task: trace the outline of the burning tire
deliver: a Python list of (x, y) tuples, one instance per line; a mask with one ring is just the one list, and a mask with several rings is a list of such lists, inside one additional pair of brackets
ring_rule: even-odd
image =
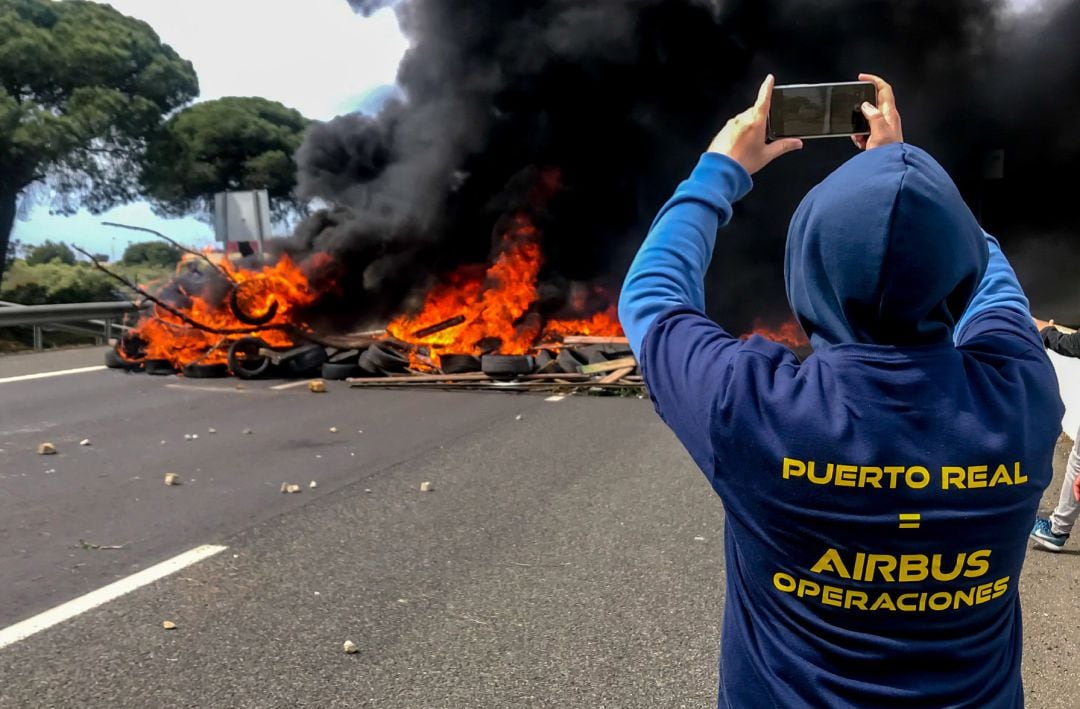
[[(272, 321), (278, 312), (279, 305), (276, 300), (270, 302), (269, 306), (261, 313), (253, 314), (244, 309), (248, 306), (242, 301), (246, 300), (241, 295), (241, 289), (248, 284), (257, 285), (258, 279), (235, 285), (230, 294), (230, 307), (236, 318), (243, 323), (252, 326), (260, 326), (265, 325)], [(257, 289), (248, 285), (248, 291)]]
[(107, 368), (127, 371), (137, 371), (142, 369), (143, 365), (143, 361), (134, 361), (126, 359), (115, 349), (110, 349), (105, 354), (104, 361)]
[(170, 360), (162, 359), (148, 359), (143, 362), (146, 373), (153, 376), (161, 376), (172, 375), (176, 373), (176, 368)]
[(229, 365), (222, 363), (218, 364), (190, 364), (184, 367), (182, 371), (184, 377), (192, 379), (200, 379), (223, 378), (228, 376), (229, 372)]
[(533, 373), (535, 367), (533, 357), (525, 355), (485, 355), (482, 359), (482, 371), (489, 376), (495, 378), (512, 378)]
[(444, 374), (456, 374), (473, 373), (481, 371), (482, 367), (482, 363), (480, 358), (473, 355), (451, 354), (446, 354), (441, 356), (440, 361), (440, 368)]
[(354, 364), (358, 361), (361, 350), (347, 350), (349, 351), (338, 352), (328, 358), (328, 362), (336, 364), (345, 364), (347, 363)]
[(270, 349), (269, 345), (263, 340), (253, 337), (246, 337), (235, 341), (230, 346), (228, 352), (228, 368), (238, 377), (244, 379), (253, 379), (265, 376), (271, 366), (270, 359), (259, 354), (260, 349)]
[(298, 376), (308, 375), (318, 370), (326, 363), (328, 358), (325, 348), (319, 345), (308, 345), (297, 348), (289, 357), (282, 359), (282, 364), (292, 373)]
[(563, 373), (576, 374), (580, 372), (580, 366), (588, 363), (585, 359), (573, 350), (565, 348), (559, 352), (557, 359), (557, 369)]
[(389, 344), (383, 342), (374, 345), (364, 352), (359, 361), (359, 366), (367, 372), (375, 376), (386, 374), (393, 374), (404, 373), (408, 370), (409, 364), (408, 357), (401, 351)]
[(535, 370), (538, 373), (557, 373), (560, 371), (557, 364), (556, 356), (550, 350), (540, 350), (534, 358)]
[(322, 365), (321, 370), (321, 378), (328, 380), (339, 381), (354, 377), (360, 377), (363, 373), (360, 367), (356, 364), (327, 362)]

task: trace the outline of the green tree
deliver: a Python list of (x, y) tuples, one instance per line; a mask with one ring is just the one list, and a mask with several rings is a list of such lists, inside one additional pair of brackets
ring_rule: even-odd
[(11, 277), (5, 281), (4, 288), (0, 292), (0, 299), (28, 305), (109, 301), (118, 299), (116, 283), (106, 275), (93, 269), (89, 264), (83, 263), (71, 265), (54, 260), (47, 263), (32, 264), (20, 261), (12, 270)]
[(310, 122), (302, 114), (279, 103), (258, 97), (227, 97), (190, 106), (169, 119), (158, 136), (148, 147), (142, 178), (144, 191), (160, 215), (175, 216), (193, 214), (205, 216), (211, 213), (213, 194), (224, 191), (267, 189), (274, 206), (275, 216), (282, 217), (304, 208), (303, 202), (295, 196), (296, 167), (293, 157)]
[(7, 244), (5, 258), (3, 262), (5, 271), (9, 269), (11, 265), (17, 257), (22, 245), (20, 240), (16, 239), (10, 239)]
[(135, 198), (139, 192), (139, 168), (147, 140), (160, 127), (163, 116), (186, 104), (198, 94), (198, 81), (192, 65), (160, 40), (149, 24), (124, 16), (108, 5), (82, 0), (0, 0), (0, 259), (6, 259), (6, 247), (15, 217), (18, 197), (32, 185), (46, 182), (60, 212), (70, 213), (82, 205), (94, 213)]
[(64, 242), (55, 242), (47, 240), (40, 245), (27, 247), (25, 260), (29, 266), (49, 263), (55, 261), (70, 265), (75, 264), (75, 255), (71, 248)]
[(183, 255), (181, 251), (166, 243), (149, 241), (131, 244), (126, 248), (122, 257), (122, 263), (126, 265), (147, 265), (171, 268), (177, 266)]

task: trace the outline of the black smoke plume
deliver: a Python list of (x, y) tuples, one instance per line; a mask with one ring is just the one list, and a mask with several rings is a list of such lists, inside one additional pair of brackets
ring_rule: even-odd
[[(578, 281), (618, 284), (653, 215), (726, 119), (750, 103), (764, 74), (774, 72), (781, 83), (853, 80), (859, 71), (877, 72), (894, 82), (908, 140), (931, 151), (953, 174), (974, 211), (1010, 252), (1038, 312), (1062, 321), (1080, 320), (1080, 300), (1069, 269), (1080, 253), (1071, 187), (1080, 151), (1080, 134), (1069, 123), (1080, 111), (1080, 51), (1080, 3), (1048, 0), (1021, 14), (1003, 0), (821, 0), (592, 0), (348, 0), (364, 15), (392, 4), (412, 45), (398, 73), (402, 95), (373, 117), (350, 114), (312, 127), (298, 155), (301, 193), (333, 205), (301, 225), (289, 249), (295, 252), (328, 251), (337, 257), (344, 271), (341, 312), (374, 321), (410, 307), (437, 277), (460, 264), (488, 261), (496, 225), (528, 196), (536, 175), (557, 168), (562, 189), (550, 203), (531, 212), (543, 234), (545, 307), (556, 309)], [(733, 226), (724, 231), (709, 283), (711, 313), (736, 332), (758, 317), (776, 321), (787, 317), (781, 267), (788, 218), (806, 191), (854, 152), (847, 140), (814, 141), (758, 175), (755, 190), (738, 208)], [(1004, 149), (1004, 179), (987, 179), (987, 154)], [(348, 67), (332, 68), (347, 83)]]

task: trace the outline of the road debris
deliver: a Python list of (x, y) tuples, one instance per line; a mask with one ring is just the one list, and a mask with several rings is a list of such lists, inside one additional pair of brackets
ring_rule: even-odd
[(524, 417), (520, 414), (519, 414), (515, 416), (515, 420), (518, 421), (522, 421)]
[(57, 454), (57, 450), (54, 444), (50, 442), (44, 442), (38, 445), (37, 452), (40, 455), (53, 455)]
[(433, 483), (429, 482), (422, 482), (420, 485), (420, 492), (430, 492), (434, 490)]
[(91, 442), (90, 439), (86, 438), (87, 439), (82, 439), (79, 444), (81, 446), (91, 446)]
[(85, 550), (122, 550), (127, 545), (101, 545), (93, 543), (80, 539), (79, 542), (80, 546)]
[(184, 440), (190, 441), (194, 439), (193, 438), (192, 434), (184, 434)]
[(330, 427), (330, 429), (329, 429), (331, 433), (338, 433), (338, 428), (336, 427)]
[(302, 489), (300, 485), (283, 482), (280, 489), (281, 493), (286, 494), (296, 494), (301, 493)]
[(309, 488), (314, 489), (318, 487), (318, 485), (317, 481), (312, 480), (309, 484)]
[(359, 647), (354, 643), (350, 640), (346, 640), (343, 645), (343, 651), (347, 654), (357, 654), (359, 651)]
[(162, 622), (162, 627), (166, 630), (173, 630), (177, 628), (177, 626), (174, 622), (167, 620)]
[(245, 435), (251, 435), (253, 434), (253, 430), (249, 428), (245, 428), (243, 431), (244, 436)]
[(328, 390), (325, 381), (321, 380), (313, 380), (308, 383), (308, 388), (311, 393), (326, 393)]
[(181, 484), (180, 479), (178, 474), (171, 472), (165, 474), (164, 481), (165, 486), (176, 486)]
[(217, 431), (216, 429), (211, 427), (211, 428), (208, 429), (208, 433), (212, 435), (217, 433)]

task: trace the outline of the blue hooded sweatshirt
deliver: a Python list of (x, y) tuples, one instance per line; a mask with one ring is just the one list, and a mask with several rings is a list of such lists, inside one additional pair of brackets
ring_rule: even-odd
[(1022, 707), (1021, 620), (1018, 581), (1038, 502), (1052, 475), (1052, 457), (1063, 413), (1055, 376), (1013, 271), (993, 238), (982, 231), (945, 170), (924, 151), (903, 143), (864, 152), (846, 163), (808, 194), (790, 223), (785, 268), (788, 299), (815, 351), (802, 363), (786, 347), (755, 336), (741, 342), (704, 315), (704, 279), (719, 228), (730, 220), (732, 204), (750, 192), (751, 178), (728, 157), (708, 153), (659, 214), (626, 279), (619, 312), (657, 410), (702, 470), (725, 506), (726, 599), (720, 657), (719, 707)]

